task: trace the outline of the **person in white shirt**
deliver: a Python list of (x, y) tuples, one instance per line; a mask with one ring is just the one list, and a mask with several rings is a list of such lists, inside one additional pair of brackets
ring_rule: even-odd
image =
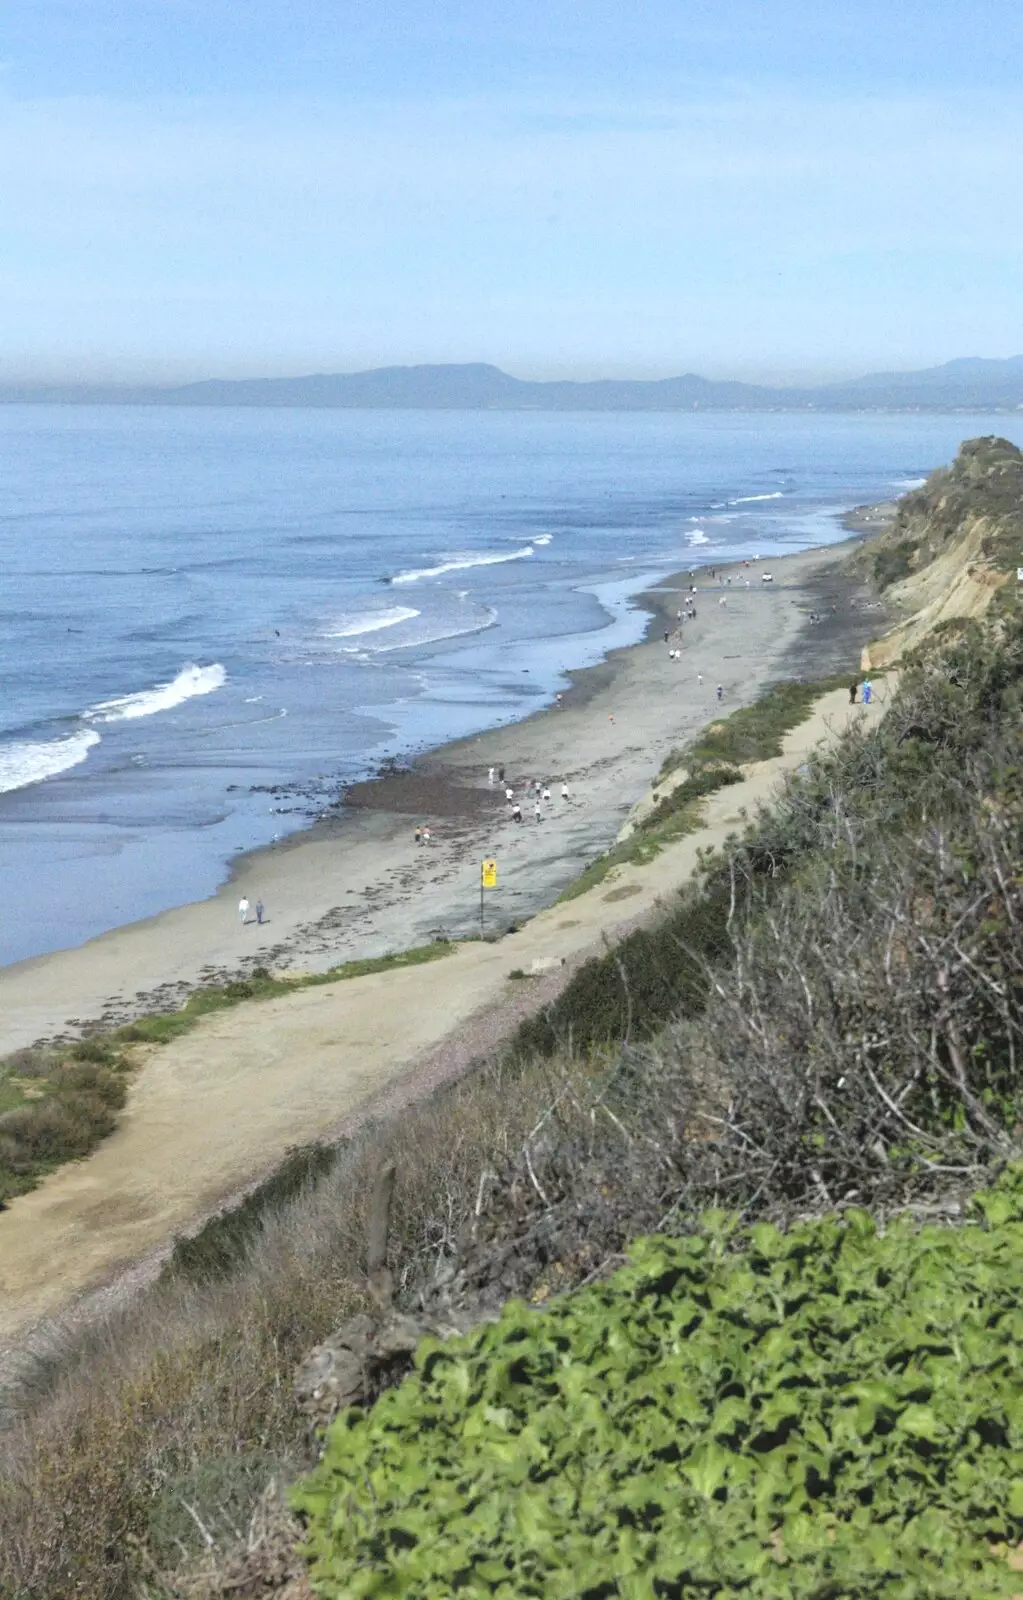
[(238, 906), (238, 912), (239, 920), (244, 924), (247, 920), (250, 907), (247, 897), (243, 896), (239, 901)]

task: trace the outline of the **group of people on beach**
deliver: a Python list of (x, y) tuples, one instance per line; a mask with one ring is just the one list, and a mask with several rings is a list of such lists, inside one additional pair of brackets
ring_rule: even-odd
[(850, 685), (850, 704), (857, 704), (857, 693), (861, 691), (861, 703), (868, 706), (872, 700), (873, 688), (869, 679), (864, 679), (861, 686), (860, 680), (854, 679)]
[[(534, 820), (539, 824), (545, 816), (544, 807), (552, 802), (551, 790), (548, 781), (537, 779), (524, 779), (523, 784), (523, 798), (527, 804), (532, 796)], [(504, 766), (488, 768), (488, 783), (492, 788), (496, 783), (503, 786), (511, 820), (521, 824), (523, 820), (523, 800), (516, 797), (514, 786), (506, 778), (506, 770)], [(560, 791), (562, 801), (568, 802), (571, 796), (567, 780), (562, 780)]]
[(244, 925), (250, 920), (250, 909), (254, 909), (256, 923), (262, 925), (265, 918), (265, 908), (262, 899), (258, 897), (254, 908), (250, 908), (250, 903), (247, 897), (243, 895), (238, 902), (238, 914), (240, 922)]

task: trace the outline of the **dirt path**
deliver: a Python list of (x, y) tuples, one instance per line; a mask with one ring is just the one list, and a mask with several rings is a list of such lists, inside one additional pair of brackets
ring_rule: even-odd
[(186, 1036), (154, 1052), (139, 1076), (120, 1127), (89, 1159), (61, 1170), (0, 1217), (0, 1341), (61, 1308), (171, 1240), (221, 1199), (276, 1163), (289, 1146), (323, 1136), (428, 1061), (467, 1059), (485, 1038), (487, 1017), (512, 1016), (529, 986), (507, 980), (510, 970), (548, 959), (573, 965), (602, 942), (648, 916), (692, 875), (700, 851), (721, 843), (758, 804), (769, 799), (782, 773), (798, 766), (816, 744), (834, 739), (854, 718), (872, 722), (884, 712), (883, 697), (868, 708), (849, 706), (846, 690), (821, 699), (810, 718), (786, 738), (782, 757), (750, 767), (744, 782), (715, 793), (706, 805), (705, 826), (662, 852), (647, 866), (626, 865), (585, 895), (540, 912), (517, 933), (492, 944), (466, 944), (438, 963), (368, 976), (214, 1014)]
[[(507, 928), (545, 905), (611, 842), (666, 753), (695, 735), (716, 711), (715, 684), (723, 684), (726, 711), (753, 701), (773, 678), (816, 677), (856, 658), (872, 624), (836, 566), (844, 546), (792, 555), (774, 563), (774, 585), (746, 588), (739, 569), (727, 595), (703, 573), (698, 578), (699, 617), (679, 632), (680, 659), (672, 659), (661, 639), (619, 651), (580, 675), (561, 707), (447, 746), (421, 759), (412, 773), (356, 787), (342, 817), (237, 861), (231, 878), (213, 897), (116, 929), (82, 945), (0, 969), (0, 1055), (91, 1018), (111, 1027), (149, 1007), (174, 1010), (191, 987), (253, 964), (311, 970), (425, 943), (440, 930), (454, 939), (473, 934), (478, 913), (478, 864), (482, 855), (500, 857), (500, 888), (490, 898), (490, 928)], [(679, 577), (647, 597), (665, 631), (674, 628), (688, 582)], [(505, 767), (526, 819), (516, 827), (498, 784), (487, 784), (490, 767)], [(240, 925), (236, 907), (240, 894), (266, 902), (268, 921)], [(542, 826), (534, 825), (532, 778), (551, 783)], [(412, 828), (422, 820), (432, 823), (433, 847), (416, 850)], [(814, 609), (827, 613), (827, 623), (809, 628), (806, 617)], [(824, 592), (835, 589), (842, 604), (834, 616)], [(570, 802), (561, 801), (561, 779), (570, 781)]]

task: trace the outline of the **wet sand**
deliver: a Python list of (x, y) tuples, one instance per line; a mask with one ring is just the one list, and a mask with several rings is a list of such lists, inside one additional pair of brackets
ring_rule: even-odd
[[(862, 585), (840, 569), (851, 542), (772, 561), (718, 569), (732, 584), (714, 582), (705, 568), (696, 575), (697, 621), (676, 625), (689, 576), (670, 578), (647, 598), (654, 611), (645, 643), (612, 653), (605, 662), (577, 674), (561, 705), (425, 755), (411, 769), (353, 787), (341, 816), (241, 859), (215, 896), (112, 931), (83, 945), (0, 969), (0, 1053), (97, 1022), (109, 1025), (154, 1008), (171, 1009), (193, 986), (262, 964), (275, 970), (320, 970), (342, 961), (408, 948), (441, 935), (456, 939), (479, 933), (479, 862), (484, 855), (498, 860), (498, 887), (486, 895), (484, 932), (504, 932), (549, 903), (614, 838), (669, 750), (691, 738), (717, 711), (716, 686), (722, 684), (724, 712), (751, 701), (772, 681), (853, 668), (866, 637), (879, 632), (879, 617)], [(523, 809), (523, 823), (513, 822), (499, 786), (488, 783), (488, 768), (503, 766)], [(266, 904), (267, 922), (240, 924), (236, 904), (242, 895)], [(535, 822), (531, 783), (548, 782), (552, 796)], [(418, 823), (431, 827), (432, 844), (416, 847), (412, 833)], [(682, 657), (672, 661), (662, 635), (667, 628)], [(769, 566), (774, 583), (760, 581)], [(810, 627), (811, 611), (824, 619)]]
[[(119, 1016), (175, 997), (208, 974), (264, 963), (299, 970), (423, 942), (432, 935), (479, 932), (479, 858), (496, 856), (500, 885), (486, 896), (486, 931), (504, 937), (461, 944), (440, 961), (290, 994), (215, 1014), (143, 1062), (116, 1132), (87, 1160), (66, 1165), (0, 1215), (0, 1384), (42, 1317), (92, 1320), (152, 1279), (175, 1237), (266, 1174), (292, 1145), (352, 1131), (362, 1120), (413, 1102), (459, 1073), (560, 988), (580, 962), (646, 920), (691, 876), (702, 850), (720, 844), (817, 742), (835, 737), (851, 719), (883, 714), (884, 689), (873, 708), (850, 707), (845, 689), (830, 693), (786, 740), (783, 756), (748, 768), (744, 781), (710, 797), (701, 829), (666, 848), (653, 863), (628, 865), (571, 903), (555, 904), (558, 891), (615, 838), (635, 804), (645, 801), (664, 756), (714, 717), (720, 681), (725, 711), (749, 701), (773, 680), (846, 671), (880, 621), (871, 598), (839, 566), (844, 549), (831, 548), (773, 562), (770, 586), (738, 567), (725, 587), (698, 579), (698, 620), (682, 627), (682, 661), (671, 660), (662, 632), (676, 620), (683, 580), (668, 581), (653, 597), (652, 638), (581, 675), (561, 707), (431, 753), (411, 770), (355, 789), (345, 819), (248, 858), (217, 896), (0, 973), (4, 1048), (62, 1030), (72, 1017)], [(514, 823), (487, 770), (503, 764), (519, 795), (529, 780), (548, 779), (553, 793), (540, 822)], [(263, 927), (238, 922), (239, 893), (264, 897), (272, 919)], [(431, 847), (415, 846), (413, 828), (426, 821), (435, 833)], [(509, 974), (535, 966), (543, 977), (510, 983)]]

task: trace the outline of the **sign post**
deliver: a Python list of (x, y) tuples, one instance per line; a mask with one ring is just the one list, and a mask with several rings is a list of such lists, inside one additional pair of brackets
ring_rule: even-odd
[(495, 859), (491, 858), (481, 860), (480, 887), (480, 926), (482, 935), (484, 924), (484, 889), (497, 887), (497, 864)]

